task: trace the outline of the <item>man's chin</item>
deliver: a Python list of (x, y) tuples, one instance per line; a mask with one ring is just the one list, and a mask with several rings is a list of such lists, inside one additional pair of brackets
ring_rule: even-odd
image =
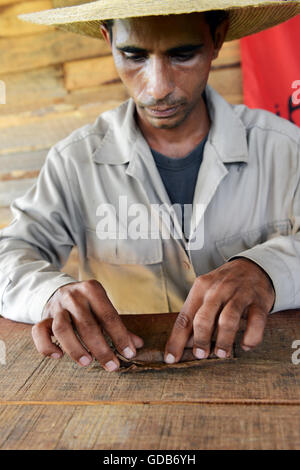
[(185, 116), (178, 116), (170, 118), (159, 119), (155, 118), (149, 118), (149, 116), (148, 115), (147, 119), (150, 124), (155, 128), (160, 129), (173, 129), (178, 127), (182, 124), (185, 119)]

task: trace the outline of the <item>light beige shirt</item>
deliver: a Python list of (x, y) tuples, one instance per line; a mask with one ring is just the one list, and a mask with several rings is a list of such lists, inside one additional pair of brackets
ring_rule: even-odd
[(35, 323), (41, 320), (44, 306), (54, 290), (76, 279), (60, 272), (73, 246), (77, 244), (79, 255), (78, 280), (94, 278), (101, 282), (119, 313), (153, 313), (179, 311), (196, 277), (213, 270), (237, 255), (246, 257), (254, 261), (268, 273), (275, 287), (276, 300), (272, 311), (300, 307), (300, 130), (292, 124), (266, 111), (250, 109), (243, 105), (231, 106), (215, 91), (207, 85), (206, 92), (209, 114), (212, 122), (196, 184), (193, 207), (199, 204), (204, 210), (198, 221), (193, 213), (194, 235), (204, 231), (204, 243), (202, 248), (192, 250), (183, 237), (151, 238), (148, 227), (143, 238), (135, 240), (131, 237), (99, 240), (99, 207), (105, 203), (118, 207), (120, 196), (126, 196), (128, 205), (139, 203), (149, 208), (153, 204), (171, 204), (149, 148), (134, 120), (135, 105), (131, 98), (116, 109), (100, 115), (95, 122), (76, 130), (51, 148), (36, 184), (22, 197), (17, 199), (11, 206), (14, 216), (12, 224), (0, 233), (0, 314), (13, 320)]

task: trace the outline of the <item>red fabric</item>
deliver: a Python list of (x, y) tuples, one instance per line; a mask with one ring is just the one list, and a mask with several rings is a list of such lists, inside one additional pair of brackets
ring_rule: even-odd
[(244, 96), (244, 101), (246, 105), (252, 108), (261, 108), (275, 113), (291, 121), (300, 126), (300, 14), (298, 16), (282, 24), (257, 34), (246, 37), (241, 40), (242, 63)]

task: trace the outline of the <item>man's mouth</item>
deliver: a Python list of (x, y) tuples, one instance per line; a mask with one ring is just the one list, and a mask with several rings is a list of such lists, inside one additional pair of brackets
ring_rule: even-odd
[(176, 106), (168, 107), (155, 107), (149, 108), (151, 107), (146, 108), (147, 113), (154, 117), (161, 118), (169, 117), (175, 114), (179, 108), (181, 106), (179, 105), (174, 105)]

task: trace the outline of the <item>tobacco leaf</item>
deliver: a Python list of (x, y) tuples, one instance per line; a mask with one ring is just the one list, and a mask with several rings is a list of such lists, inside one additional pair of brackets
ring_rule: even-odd
[[(104, 332), (107, 341), (120, 361), (120, 367), (119, 372), (136, 372), (148, 370), (156, 370), (195, 367), (201, 367), (208, 361), (221, 361), (222, 359), (217, 358), (213, 352), (215, 344), (216, 343), (212, 342), (210, 355), (207, 359), (197, 360), (194, 355), (191, 348), (186, 348), (180, 361), (174, 364), (166, 364), (164, 361), (164, 351), (166, 343), (171, 331), (178, 313), (166, 313), (162, 314), (143, 314), (121, 315), (121, 318), (127, 329), (139, 336), (144, 340), (144, 344), (143, 348), (137, 350), (136, 356), (132, 359), (127, 359), (118, 352), (114, 346), (110, 337)], [(235, 358), (235, 349), (234, 346), (230, 359)]]

